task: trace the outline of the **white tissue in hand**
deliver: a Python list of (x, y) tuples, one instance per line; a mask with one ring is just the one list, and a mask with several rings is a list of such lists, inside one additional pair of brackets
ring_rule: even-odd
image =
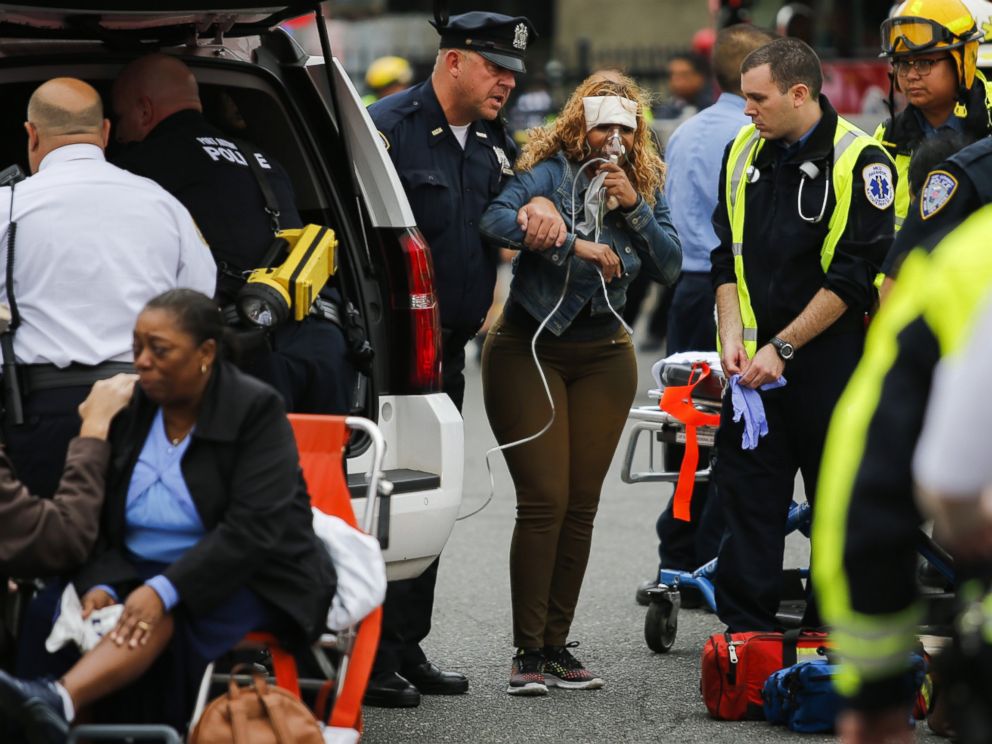
[(84, 620), (82, 616), (82, 606), (73, 584), (69, 583), (62, 595), (60, 613), (45, 644), (46, 650), (50, 653), (54, 653), (69, 643), (75, 643), (83, 654), (96, 646), (104, 636), (116, 627), (123, 611), (123, 604), (116, 604), (94, 611)]

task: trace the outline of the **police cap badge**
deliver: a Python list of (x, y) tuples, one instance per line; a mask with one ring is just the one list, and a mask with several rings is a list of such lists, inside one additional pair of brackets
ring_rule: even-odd
[(526, 72), (524, 60), (528, 42), (538, 35), (528, 18), (522, 16), (514, 17), (488, 12), (475, 11), (453, 16), (444, 25), (437, 19), (430, 21), (440, 35), (440, 49), (468, 49), (476, 52), (494, 64), (514, 72)]

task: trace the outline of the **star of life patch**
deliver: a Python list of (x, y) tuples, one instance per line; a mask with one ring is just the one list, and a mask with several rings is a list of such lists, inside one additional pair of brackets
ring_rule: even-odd
[(945, 171), (937, 170), (930, 173), (920, 193), (920, 212), (922, 220), (927, 220), (935, 215), (950, 201), (958, 186), (958, 181), (954, 176)]
[(886, 165), (878, 163), (866, 165), (862, 173), (866, 197), (871, 204), (878, 209), (883, 210), (892, 205), (895, 197), (895, 191), (891, 169)]

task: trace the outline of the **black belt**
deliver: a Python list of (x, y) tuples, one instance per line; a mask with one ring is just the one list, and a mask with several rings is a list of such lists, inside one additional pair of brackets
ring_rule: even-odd
[(106, 362), (95, 366), (72, 363), (68, 367), (60, 368), (52, 364), (20, 365), (19, 369), (24, 396), (42, 390), (92, 385), (96, 381), (109, 378), (119, 373), (135, 373), (133, 362)]

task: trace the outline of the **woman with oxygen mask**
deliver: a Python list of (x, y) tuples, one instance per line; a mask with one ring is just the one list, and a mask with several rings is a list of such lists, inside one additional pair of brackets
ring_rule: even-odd
[[(645, 96), (632, 80), (622, 76), (616, 81), (591, 78), (579, 85), (554, 123), (532, 132), (517, 164), (518, 174), (489, 206), (479, 226), (490, 244), (518, 250), (508, 301), (487, 337), (481, 362), (487, 414), (514, 481), (518, 509), (509, 559), (515, 654), (507, 692), (514, 695), (546, 695), (548, 686), (570, 689), (596, 689), (604, 683), (572, 655), (568, 637), (588, 558), (600, 491), (636, 391), (637, 371), (630, 331), (620, 318), (628, 285), (640, 270), (663, 284), (674, 284), (681, 267), (681, 248), (661, 189), (665, 170), (644, 120)], [(536, 195), (552, 200), (569, 229), (563, 245), (539, 251), (525, 249), (516, 211)]]

